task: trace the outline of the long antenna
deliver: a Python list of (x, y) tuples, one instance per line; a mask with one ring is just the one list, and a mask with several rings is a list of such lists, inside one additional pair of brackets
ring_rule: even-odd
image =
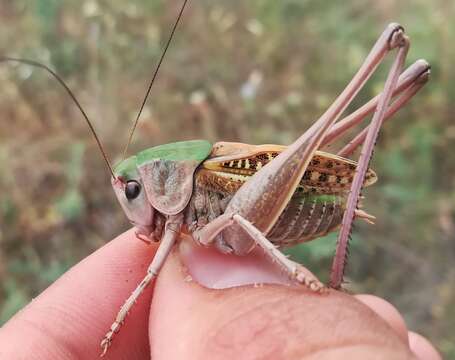
[(104, 149), (94, 129), (92, 124), (89, 119), (76, 97), (63, 80), (59, 75), (47, 66), (38, 62), (26, 59), (16, 58), (10, 57), (0, 56), (0, 62), (12, 62), (23, 63), (28, 65), (37, 67), (45, 70), (53, 76), (61, 85), (67, 92), (77, 106), (80, 111), (85, 119), (96, 142), (100, 150), (110, 172), (113, 178), (115, 178), (114, 172), (110, 162)]
[(177, 18), (164, 49), (156, 68), (142, 103), (140, 109), (134, 122), (130, 130), (128, 140), (123, 153), (123, 159), (125, 159), (128, 149), (133, 137), (133, 135), (139, 121), (140, 116), (146, 103), (148, 97), (151, 91), (151, 89), (156, 78), (159, 70), (170, 44), (182, 15), (188, 0), (184, 0), (181, 8)]

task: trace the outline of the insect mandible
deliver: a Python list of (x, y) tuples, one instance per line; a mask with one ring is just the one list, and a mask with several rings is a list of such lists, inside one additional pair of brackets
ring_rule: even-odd
[[(185, 0), (170, 35), (129, 136), (123, 159), (118, 165), (112, 166), (86, 114), (68, 87), (58, 75), (45, 65), (29, 60), (1, 56), (0, 61), (16, 61), (43, 68), (51, 73), (67, 91), (83, 114), (100, 149), (111, 175), (112, 187), (128, 219), (136, 228), (137, 237), (145, 241), (160, 241), (159, 248), (143, 279), (123, 305), (111, 327), (101, 342), (103, 356), (135, 302), (147, 285), (155, 278), (181, 233), (186, 232), (200, 246), (213, 246), (221, 252), (242, 256), (259, 246), (295, 281), (316, 292), (324, 292), (325, 286), (315, 278), (304, 272), (302, 266), (287, 257), (278, 249), (320, 237), (341, 227), (331, 271), (330, 286), (337, 289), (342, 285), (352, 221), (357, 217), (370, 221), (375, 218), (359, 208), (358, 202), (362, 188), (377, 181), (376, 173), (368, 167), (380, 127), (385, 120), (389, 119), (419, 91), (428, 79), (430, 68), (426, 61), (419, 60), (402, 72), (410, 41), (401, 26), (394, 23), (388, 25), (351, 81), (325, 113), (302, 135), (290, 146), (268, 145), (251, 145), (240, 143), (219, 142), (213, 145), (205, 140), (184, 141), (149, 148), (129, 157), (125, 156), (141, 113), (159, 69), (186, 5)], [(396, 55), (387, 77), (383, 92), (342, 120), (340, 116), (388, 53), (395, 50)], [(372, 113), (371, 123), (335, 155), (319, 150), (324, 146), (333, 142)], [(348, 159), (360, 145), (362, 149), (357, 162)]]

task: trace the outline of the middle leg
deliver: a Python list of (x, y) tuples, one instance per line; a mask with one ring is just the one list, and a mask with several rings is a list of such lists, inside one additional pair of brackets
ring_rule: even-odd
[(316, 277), (306, 271), (302, 265), (296, 262), (291, 260), (285, 255), (271, 242), (250, 222), (238, 214), (223, 214), (208, 224), (200, 230), (196, 230), (192, 235), (194, 240), (201, 245), (208, 245), (212, 243), (218, 234), (225, 229), (234, 225), (239, 225), (251, 238), (257, 246), (264, 250), (265, 254), (285, 272), (291, 280), (304, 285), (314, 292), (323, 292), (326, 288)]

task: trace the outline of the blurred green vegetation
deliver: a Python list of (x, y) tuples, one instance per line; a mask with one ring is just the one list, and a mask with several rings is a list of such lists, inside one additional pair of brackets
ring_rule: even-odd
[[(158, 78), (136, 134), (132, 151), (170, 141), (199, 138), (257, 143), (290, 143), (320, 115), (348, 82), (387, 23), (395, 20), (404, 25), (412, 41), (408, 64), (422, 57), (432, 64), (431, 82), (382, 131), (372, 163), (381, 180), (365, 192), (364, 207), (378, 218), (375, 226), (360, 223), (356, 227), (347, 274), (350, 289), (382, 296), (394, 303), (405, 316), (409, 327), (429, 337), (447, 358), (455, 357), (455, 240), (455, 125), (453, 121), (455, 98), (455, 22), (455, 4), (449, 0), (360, 1), (324, 2), (313, 0), (288, 0), (214, 1), (191, 1)], [(4, 322), (72, 265), (129, 226), (111, 191), (108, 174), (80, 114), (57, 83), (42, 71), (24, 66), (1, 64), (0, 69), (0, 188), (0, 321)], [(58, 0), (16, 1), (0, 0), (0, 53), (30, 58), (49, 64), (63, 76), (90, 115), (109, 154), (118, 160), (127, 137), (127, 131), (137, 110), (180, 5), (180, 1)], [(292, 254), (322, 277), (327, 278), (336, 237), (332, 235), (291, 250)], [(381, 90), (388, 66), (383, 66), (355, 100), (349, 110), (355, 109)]]

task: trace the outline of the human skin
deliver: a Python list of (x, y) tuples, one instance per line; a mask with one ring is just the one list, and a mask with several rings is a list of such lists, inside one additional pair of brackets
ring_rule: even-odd
[[(286, 283), (274, 266), (258, 253), (246, 258), (221, 255), (211, 250), (198, 248), (187, 241), (183, 242), (168, 258), (154, 286), (147, 288), (129, 315), (106, 355), (107, 359), (152, 359), (156, 360), (191, 359), (237, 360), (250, 359), (364, 359), (440, 359), (439, 355), (429, 342), (419, 335), (408, 331), (402, 317), (394, 307), (382, 299), (369, 295), (354, 296), (332, 290), (326, 295), (315, 294), (300, 286), (271, 284), (259, 286), (243, 285), (258, 282)], [(112, 322), (120, 306), (143, 277), (158, 245), (146, 245), (135, 238), (133, 231), (128, 231), (107, 244), (72, 268), (16, 315), (0, 329), (0, 359), (20, 359), (97, 359), (101, 351), (99, 344)]]

